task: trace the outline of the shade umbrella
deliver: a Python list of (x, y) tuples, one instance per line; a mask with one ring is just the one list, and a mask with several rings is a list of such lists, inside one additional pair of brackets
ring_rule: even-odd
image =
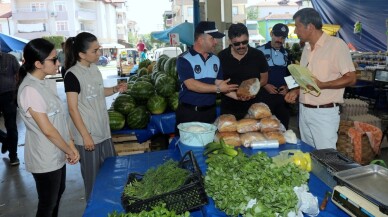
[(178, 33), (179, 35), (180, 42), (187, 45), (193, 45), (194, 41), (194, 27), (193, 23), (190, 23), (186, 21), (186, 22), (180, 24), (163, 31), (153, 32), (151, 33), (151, 37), (152, 37), (157, 40), (169, 43), (169, 34), (172, 33)]
[(1, 33), (0, 34), (0, 46), (1, 52), (7, 53), (13, 51), (22, 51), (24, 47), (28, 42), (29, 41), (21, 38), (11, 36)]

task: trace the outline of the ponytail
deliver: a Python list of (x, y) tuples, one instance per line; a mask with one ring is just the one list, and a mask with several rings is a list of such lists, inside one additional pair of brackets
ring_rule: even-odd
[(21, 86), (19, 85), (21, 84), (23, 80), (26, 76), (28, 72), (27, 68), (26, 70), (26, 65), (24, 62), (20, 67), (18, 73), (18, 81), (17, 86)]
[(76, 57), (79, 55), (74, 52), (76, 52), (76, 48), (74, 48), (74, 45), (75, 37), (70, 37), (66, 40), (65, 45), (65, 49), (64, 47), (65, 55), (65, 69), (68, 69), (76, 64), (77, 60)]
[(79, 55), (80, 52), (85, 53), (89, 48), (91, 43), (95, 41), (97, 41), (97, 37), (90, 33), (86, 32), (81, 32), (83, 33), (79, 33), (76, 37), (71, 37), (66, 40), (65, 47), (65, 68), (68, 69), (75, 65), (77, 61), (80, 61), (81, 59)]

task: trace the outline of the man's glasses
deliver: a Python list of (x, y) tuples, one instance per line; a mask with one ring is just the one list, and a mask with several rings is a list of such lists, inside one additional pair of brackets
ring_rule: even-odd
[(58, 62), (58, 57), (55, 57), (50, 59), (46, 59), (43, 61), (52, 61), (54, 65), (55, 63), (56, 65), (57, 60)]
[(247, 45), (249, 41), (247, 40), (244, 41), (231, 43), (235, 46), (240, 46), (241, 44), (246, 45)]

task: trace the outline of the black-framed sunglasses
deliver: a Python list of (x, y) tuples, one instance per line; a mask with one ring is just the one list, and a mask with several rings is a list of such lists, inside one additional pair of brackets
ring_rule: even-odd
[(235, 46), (240, 46), (241, 44), (246, 45), (247, 45), (249, 41), (247, 40), (244, 40), (244, 41), (231, 43)]
[(55, 63), (56, 65), (57, 60), (58, 62), (58, 57), (57, 56), (55, 57), (50, 59), (46, 59), (43, 61), (52, 61), (54, 65)]

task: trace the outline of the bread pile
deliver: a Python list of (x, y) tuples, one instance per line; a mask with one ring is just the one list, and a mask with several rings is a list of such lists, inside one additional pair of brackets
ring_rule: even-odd
[(278, 140), (279, 144), (285, 144), (286, 140), (283, 135), (284, 127), (277, 118), (273, 116), (269, 108), (266, 104), (262, 103), (254, 103), (248, 110), (246, 117), (240, 120), (236, 120), (235, 116), (230, 114), (224, 114), (218, 117), (215, 123), (218, 130), (215, 137), (215, 141), (219, 141), (221, 138), (228, 144), (236, 146), (245, 145), (243, 146), (248, 146), (254, 142), (257, 142), (269, 140)]

